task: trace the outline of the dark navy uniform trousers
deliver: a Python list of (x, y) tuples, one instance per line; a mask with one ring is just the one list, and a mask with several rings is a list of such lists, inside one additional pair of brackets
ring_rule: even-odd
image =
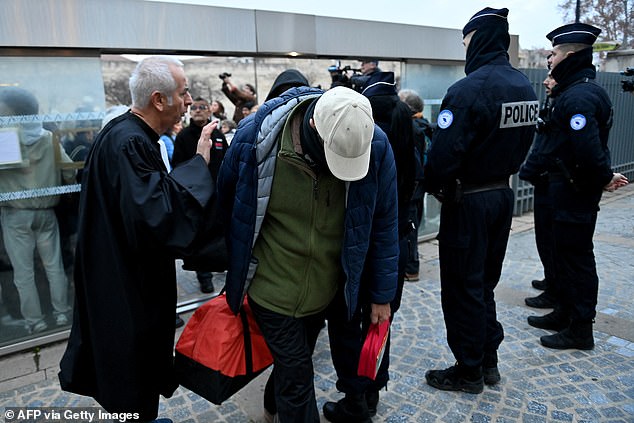
[(586, 192), (576, 190), (565, 181), (552, 181), (549, 186), (553, 202), (553, 234), (555, 251), (554, 255), (557, 277), (557, 285), (564, 312), (575, 322), (590, 323), (595, 318), (599, 281), (593, 249), (593, 239), (602, 191), (598, 189)]
[(441, 224), (438, 236), (439, 245), (441, 280), (441, 299), (447, 333), (447, 341), (457, 361), (462, 365), (473, 367), (481, 366), (485, 352), (493, 353), (497, 350), (504, 337), (502, 326), (497, 320), (494, 292), (499, 280), (511, 226), (514, 196), (511, 188), (504, 188), (464, 195), (460, 202), (443, 203), (441, 210)]
[(544, 269), (544, 276), (547, 283), (547, 293), (556, 296), (558, 295), (555, 287), (556, 281), (556, 271), (554, 257), (553, 218), (553, 205), (548, 188), (548, 181), (534, 184), (534, 226), (536, 245), (539, 257)]

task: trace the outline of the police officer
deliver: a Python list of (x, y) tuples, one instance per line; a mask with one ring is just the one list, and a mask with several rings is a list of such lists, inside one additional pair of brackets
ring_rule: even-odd
[[(553, 102), (551, 95), (556, 82), (549, 71), (543, 83), (547, 95), (540, 110), (537, 127), (537, 135), (530, 153), (519, 173), (520, 179), (526, 180), (534, 186), (533, 194), (534, 212), (534, 228), (537, 251), (544, 270), (544, 280), (533, 282), (533, 286), (544, 291), (537, 296), (525, 298), (525, 302), (528, 306), (536, 308), (555, 308), (557, 301), (555, 261), (554, 262), (552, 227), (552, 201), (548, 191), (548, 174), (541, 170), (541, 166), (534, 164), (539, 163), (546, 138), (547, 129), (550, 125)], [(541, 317), (531, 316), (528, 320), (529, 324), (539, 327)], [(533, 319), (538, 319), (537, 323), (533, 323)]]
[(476, 393), (482, 392), (484, 383), (493, 385), (501, 380), (497, 365), (497, 350), (504, 337), (502, 325), (497, 321), (493, 291), (499, 280), (511, 225), (514, 197), (508, 183), (510, 175), (517, 172), (531, 145), (539, 110), (536, 94), (526, 76), (511, 66), (507, 52), (510, 42), (507, 17), (508, 9), (485, 8), (474, 15), (463, 29), (463, 43), (466, 49), (465, 77), (450, 87), (443, 100), (425, 172), (427, 191), (440, 197), (442, 202), (440, 226), (438, 237), (440, 259), (441, 297), (448, 342), (458, 364), (443, 370), (429, 370), (425, 376), (428, 384), (438, 389)]
[(540, 155), (534, 162), (527, 161), (530, 173), (548, 174), (548, 188), (553, 204), (553, 217), (552, 226), (558, 295), (562, 305), (543, 317), (529, 316), (529, 323), (533, 326), (560, 331), (555, 334), (540, 337), (543, 346), (559, 349), (592, 349), (594, 345), (592, 325), (595, 316), (598, 290), (598, 280), (592, 242), (602, 190), (612, 191), (628, 182), (623, 175), (611, 172), (610, 155), (607, 144), (609, 132), (612, 122), (612, 106), (606, 91), (595, 82), (596, 70), (592, 63), (592, 45), (602, 30), (587, 24), (575, 23), (557, 28), (546, 36), (552, 42), (553, 48), (548, 60), (552, 76), (558, 82), (551, 92), (554, 102), (549, 123), (546, 127), (544, 146)]

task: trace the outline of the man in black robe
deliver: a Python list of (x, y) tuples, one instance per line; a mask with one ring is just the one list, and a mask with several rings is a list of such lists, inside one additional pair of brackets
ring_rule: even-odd
[(83, 171), (75, 271), (76, 298), (73, 324), (67, 348), (60, 364), (59, 379), (63, 390), (93, 397), (110, 413), (139, 413), (126, 420), (147, 421), (157, 418), (159, 395), (170, 397), (177, 386), (173, 373), (174, 318), (177, 295), (174, 262), (193, 240), (202, 222), (204, 208), (214, 192), (214, 184), (208, 168), (211, 144), (210, 136), (216, 124), (207, 125), (203, 130), (194, 157), (168, 173), (160, 155), (159, 136), (181, 118), (192, 101), (181, 61), (166, 57), (149, 57), (140, 62), (130, 78), (130, 87), (133, 104), (131, 110), (109, 122), (98, 135), (89, 154)]

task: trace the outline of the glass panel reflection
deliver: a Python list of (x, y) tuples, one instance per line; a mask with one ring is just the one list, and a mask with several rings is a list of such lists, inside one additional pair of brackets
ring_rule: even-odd
[(104, 105), (103, 85), (99, 58), (49, 57), (0, 57), (0, 138), (2, 155), (5, 160), (0, 160), (0, 225), (2, 236), (0, 247), (0, 347), (69, 328), (72, 315), (72, 270), (74, 259), (74, 235), (76, 231), (78, 188), (77, 179), (90, 144), (101, 123)]

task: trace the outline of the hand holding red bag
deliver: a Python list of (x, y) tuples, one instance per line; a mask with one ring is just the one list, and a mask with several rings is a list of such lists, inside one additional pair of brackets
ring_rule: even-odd
[(386, 320), (379, 324), (371, 324), (368, 330), (361, 352), (359, 360), (358, 373), (359, 376), (365, 376), (373, 380), (376, 378), (377, 373), (382, 361), (390, 328), (390, 321)]

